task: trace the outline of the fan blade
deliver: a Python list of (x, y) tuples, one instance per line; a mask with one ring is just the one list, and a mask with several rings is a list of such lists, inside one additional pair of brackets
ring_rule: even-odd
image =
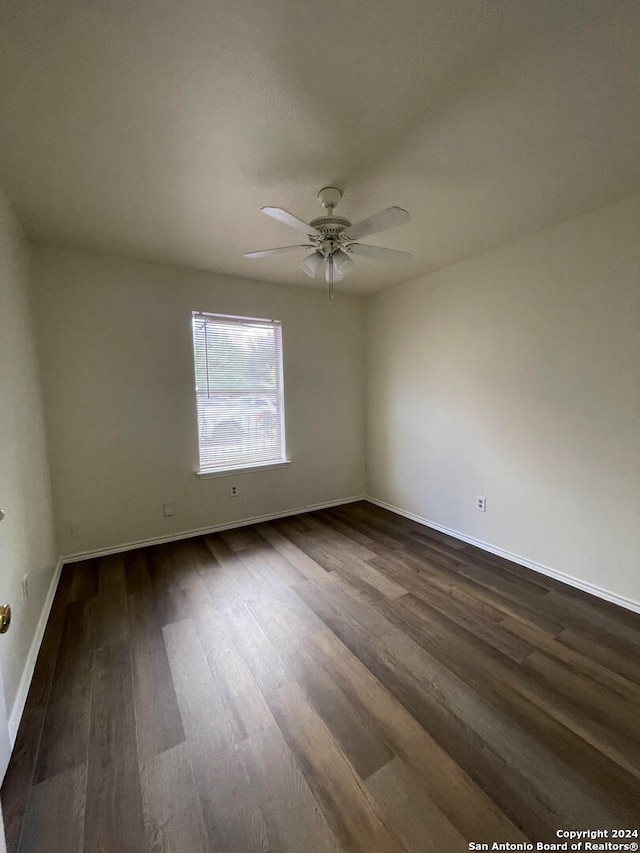
[(405, 259), (411, 257), (410, 253), (385, 247), (369, 245), (367, 244), (354, 243), (348, 247), (351, 254), (360, 255), (374, 259)]
[(407, 223), (410, 219), (409, 212), (399, 207), (395, 206), (386, 209), (354, 225), (349, 227), (345, 233), (347, 239), (354, 240), (371, 235), (371, 234)]
[(310, 235), (318, 236), (322, 236), (320, 232), (316, 229), (302, 220), (285, 210), (277, 207), (264, 207), (260, 210), (267, 215), (291, 227)]
[(247, 258), (259, 258), (271, 255), (298, 249), (301, 248), (313, 248), (312, 244), (301, 244), (299, 245), (287, 246), (245, 253), (244, 256)]
[(324, 256), (318, 251), (316, 251), (303, 260), (300, 264), (303, 271), (310, 277), (315, 278), (315, 277), (321, 268), (324, 261)]

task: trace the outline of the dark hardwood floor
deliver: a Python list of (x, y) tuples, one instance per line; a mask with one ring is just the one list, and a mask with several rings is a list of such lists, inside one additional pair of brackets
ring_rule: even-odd
[(557, 829), (635, 829), (640, 823), (640, 617), (363, 502), (219, 534), (68, 565), (63, 571), (2, 796), (9, 853), (192, 851), (322, 853), (326, 851), (463, 853), (471, 842), (558, 842)]

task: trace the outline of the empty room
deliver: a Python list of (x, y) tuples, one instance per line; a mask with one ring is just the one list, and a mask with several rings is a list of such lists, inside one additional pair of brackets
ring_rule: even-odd
[(637, 851), (640, 820), (640, 11), (637, 0), (297, 0), (6, 0), (0, 14), (0, 853), (463, 853), (476, 850)]

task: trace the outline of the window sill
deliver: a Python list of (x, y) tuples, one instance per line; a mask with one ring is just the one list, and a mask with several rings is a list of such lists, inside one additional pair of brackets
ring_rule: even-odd
[(205, 479), (263, 471), (273, 470), (285, 467), (291, 463), (291, 459), (288, 459), (278, 462), (257, 463), (252, 465), (243, 465), (220, 469), (200, 471), (196, 471), (196, 476), (200, 479)]

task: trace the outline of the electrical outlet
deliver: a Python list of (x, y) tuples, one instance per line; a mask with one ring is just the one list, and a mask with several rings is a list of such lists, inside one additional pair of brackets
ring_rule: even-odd
[(27, 599), (29, 596), (29, 575), (25, 574), (22, 580), (22, 594), (24, 599)]
[(163, 503), (163, 517), (173, 517), (175, 514), (175, 504), (172, 502)]
[(238, 488), (236, 485), (232, 485), (231, 488), (231, 496), (237, 496), (238, 494)]
[(475, 500), (475, 507), (477, 511), (482, 512), (486, 512), (486, 496), (476, 495)]
[(70, 533), (72, 538), (78, 538), (81, 534), (81, 530), (80, 523), (76, 521), (72, 521), (70, 525)]

